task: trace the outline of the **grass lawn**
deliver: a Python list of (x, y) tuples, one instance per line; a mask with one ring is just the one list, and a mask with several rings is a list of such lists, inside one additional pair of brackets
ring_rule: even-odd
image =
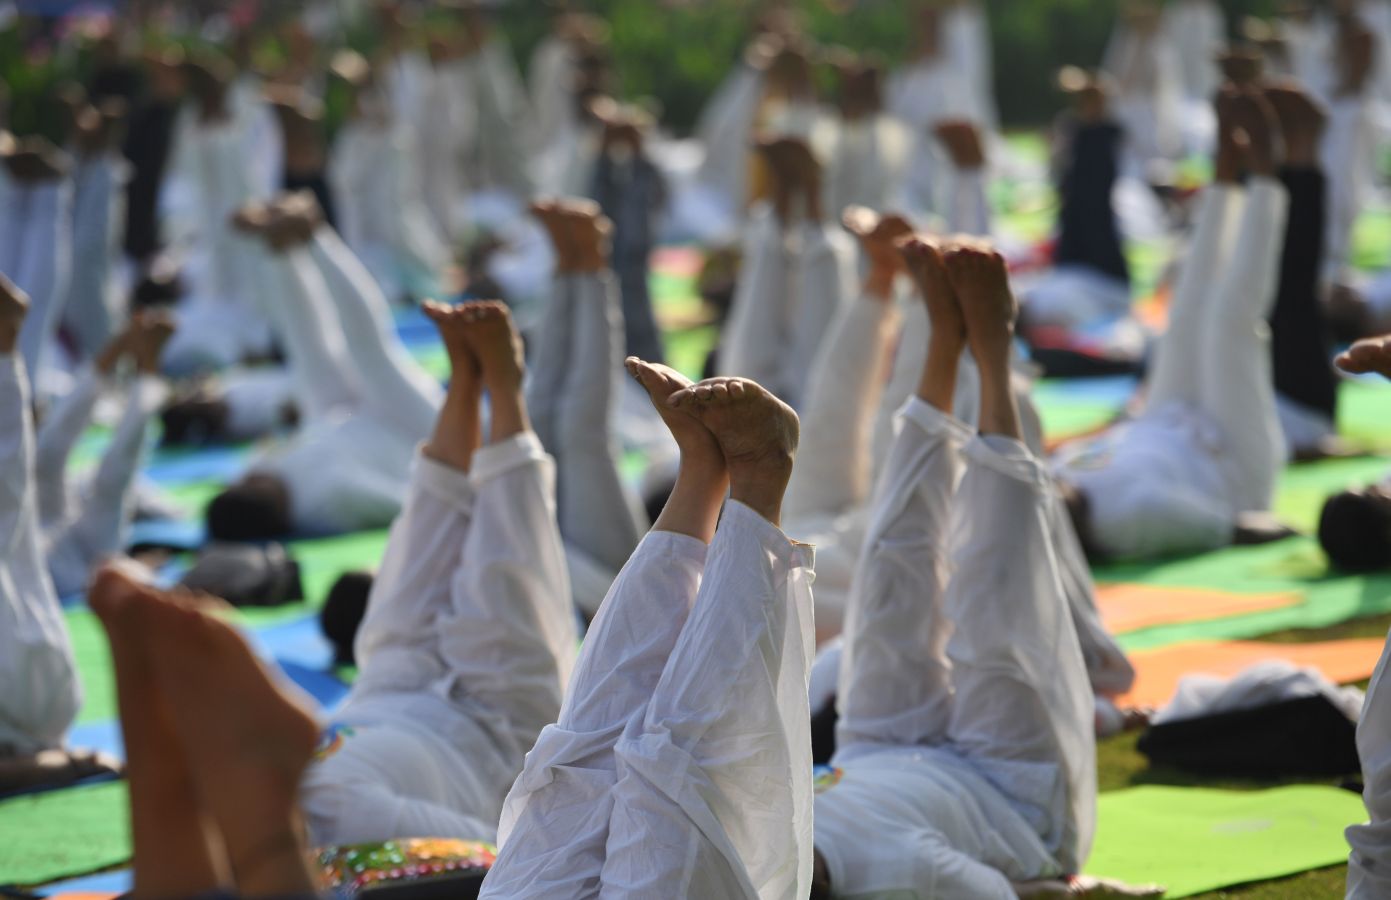
[[(1236, 790), (1268, 788), (1288, 783), (1311, 783), (1310, 779), (1278, 781), (1221, 780), (1197, 777), (1170, 767), (1152, 767), (1136, 748), (1138, 734), (1127, 734), (1103, 742), (1098, 745), (1098, 775), (1100, 791), (1150, 784), (1211, 787)], [(1235, 887), (1198, 896), (1207, 900), (1232, 897), (1249, 898), (1253, 900), (1332, 900), (1345, 895), (1346, 866), (1335, 866), (1303, 873), (1284, 879)], [(1391, 615), (1356, 620), (1327, 628), (1281, 632), (1266, 636), (1262, 640), (1297, 643), (1347, 638), (1384, 636), (1391, 627)], [(1317, 782), (1337, 786), (1337, 779)]]

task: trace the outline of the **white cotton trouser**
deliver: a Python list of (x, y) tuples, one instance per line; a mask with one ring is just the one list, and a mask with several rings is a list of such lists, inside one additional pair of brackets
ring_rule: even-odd
[(62, 597), (84, 589), (93, 568), (105, 558), (122, 551), (134, 511), (135, 497), (131, 489), (143, 458), (149, 423), (169, 394), (166, 384), (156, 376), (138, 376), (128, 386), (125, 410), (92, 478), (77, 491), (70, 489), (66, 471), (71, 450), (86, 427), (102, 384), (90, 370), (39, 431), (36, 482), (48, 567), (56, 592)]
[(1376, 143), (1368, 100), (1360, 96), (1335, 98), (1329, 105), (1329, 123), (1323, 147), (1323, 170), (1328, 173), (1328, 201), (1324, 280), (1331, 283), (1345, 280), (1352, 267), (1352, 241), (1354, 226), (1366, 202), (1366, 197), (1377, 172), (1375, 159)]
[(807, 724), (806, 676), (811, 644), (811, 572), (803, 549), (745, 506), (730, 501), (710, 549), (690, 537), (658, 532), (649, 534), (619, 578), (589, 634), (558, 724), (543, 733), (507, 803), (499, 833), (502, 850), (481, 894), (486, 897), (801, 897), (809, 888), (811, 853), (810, 739)]
[(344, 844), (423, 835), (492, 840), (504, 796), (541, 729), (556, 718), (575, 657), (577, 639), (560, 539), (555, 525), (554, 466), (532, 433), (525, 433), (477, 451), (469, 474), (419, 456), (405, 508), (395, 523), (355, 647), (361, 673), (346, 701), (331, 717), (338, 732), (348, 731), (340, 750), (326, 756), (307, 773), (300, 793), (315, 844)]
[(72, 266), (72, 239), (71, 222), (72, 182), (67, 179), (57, 179), (31, 184), (24, 184), (11, 180), (7, 173), (0, 172), (0, 179), (5, 180), (7, 202), (2, 212), (10, 220), (5, 232), (5, 246), (0, 246), (0, 271), (30, 298), (30, 308), (20, 332), (18, 350), (25, 363), (29, 382), (34, 385), (62, 317)]
[(1283, 186), (1272, 178), (1253, 178), (1246, 190), (1222, 184), (1211, 185), (1200, 199), (1196, 230), (1174, 294), (1168, 330), (1156, 349), (1146, 409), (1158, 412), (1177, 403), (1221, 427), (1225, 446), (1224, 473), (1230, 487), (1233, 513), (1270, 509), (1276, 480), (1285, 460), (1285, 443), (1279, 420), (1271, 369), (1267, 320), (1276, 296), (1288, 198)]
[(1391, 659), (1391, 635), (1372, 678), (1357, 729), (1357, 742), (1364, 780), (1364, 801), (1371, 821), (1347, 828), (1346, 835), (1351, 850), (1347, 880), (1347, 897), (1351, 900), (1378, 900), (1391, 895), (1391, 686), (1384, 684)]
[(116, 154), (81, 160), (76, 169), (73, 207), (72, 256), (73, 265), (67, 298), (61, 318), (64, 327), (75, 339), (82, 358), (89, 359), (98, 354), (112, 335), (123, 306), (111, 268), (119, 256), (125, 204), (124, 189), (129, 176), (129, 164)]
[(612, 425), (619, 396), (618, 384), (623, 375), (623, 321), (616, 280), (611, 272), (562, 275), (555, 279), (550, 304), (533, 351), (527, 401), (537, 435), (557, 460), (560, 530), (567, 542), (613, 573), (621, 569), (640, 540), (645, 514), (620, 477)]
[(1051, 530), (1052, 483), (1045, 467), (1020, 442), (998, 437), (973, 438), (964, 424), (920, 402), (907, 407), (880, 489), (847, 624), (839, 688), (838, 756), (889, 746), (947, 745), (972, 762), (1037, 831), (1064, 871), (1078, 872), (1090, 846), (1095, 820), (1096, 779), (1092, 693), (1058, 569)]
[(721, 356), (721, 374), (746, 377), (759, 383), (796, 406), (805, 394), (812, 363), (844, 297), (852, 296), (849, 267), (843, 263), (847, 252), (840, 235), (821, 223), (806, 223), (792, 240), (769, 206), (751, 213), (744, 242), (744, 267), (737, 286)]
[(35, 441), (30, 420), (28, 382), (19, 355), (0, 355), (0, 753), (26, 754), (61, 746), (81, 704), (82, 697), (67, 628), (45, 564), (33, 476)]

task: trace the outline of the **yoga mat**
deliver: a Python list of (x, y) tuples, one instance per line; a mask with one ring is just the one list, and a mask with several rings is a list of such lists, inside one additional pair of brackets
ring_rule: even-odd
[(1134, 688), (1119, 701), (1124, 704), (1162, 706), (1171, 699), (1181, 678), (1189, 674), (1201, 673), (1231, 678), (1257, 662), (1275, 659), (1284, 660), (1301, 667), (1313, 666), (1332, 681), (1342, 684), (1367, 679), (1373, 673), (1386, 643), (1381, 638), (1362, 638), (1336, 641), (1295, 644), (1252, 642), (1219, 642), (1186, 644), (1134, 653), (1129, 657), (1137, 672)]
[(1237, 884), (1274, 879), (1347, 861), (1349, 850), (1342, 831), (1350, 825), (1366, 821), (1366, 813), (1359, 795), (1330, 787), (1297, 786), (1258, 791), (1234, 791), (1162, 786), (1143, 786), (1101, 794), (1098, 804), (1098, 832), (1086, 872), (1094, 876), (1114, 878), (1133, 884), (1159, 883), (1168, 887), (1167, 898), (1184, 897)]
[(1297, 605), (1303, 601), (1299, 593), (1261, 594), (1244, 594), (1188, 588), (1168, 588), (1131, 584), (1102, 584), (1096, 590), (1098, 607), (1103, 622), (1109, 631), (1118, 634), (1163, 624), (1203, 621)]
[(128, 797), (126, 783), (118, 782), (88, 787), (80, 787), (21, 797), (0, 803), (0, 884), (38, 884), (85, 873), (122, 863), (130, 858), (131, 846), (128, 828)]
[(35, 892), (42, 896), (61, 897), (67, 900), (77, 897), (110, 898), (118, 896), (129, 891), (133, 885), (132, 873), (128, 868), (49, 884)]

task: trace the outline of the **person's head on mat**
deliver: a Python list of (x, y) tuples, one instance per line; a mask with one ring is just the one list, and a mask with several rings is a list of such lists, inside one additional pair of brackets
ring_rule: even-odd
[(355, 665), (354, 645), (357, 632), (365, 613), (374, 579), (373, 573), (366, 571), (351, 571), (343, 573), (330, 589), (320, 615), (321, 631), (334, 648), (336, 665)]
[(229, 407), (225, 399), (203, 388), (173, 399), (160, 413), (163, 426), (162, 443), (167, 446), (205, 445), (219, 440), (225, 432), (230, 412)]
[(1391, 485), (1380, 484), (1357, 490), (1346, 490), (1327, 499), (1321, 514), (1318, 533), (1320, 542), (1332, 565), (1344, 571), (1368, 571), (1391, 568)]
[(213, 540), (230, 541), (252, 541), (276, 539), (288, 535), (292, 530), (290, 493), (286, 484), (276, 476), (263, 473), (251, 473), (219, 494), (209, 504), (206, 515), (208, 534)]

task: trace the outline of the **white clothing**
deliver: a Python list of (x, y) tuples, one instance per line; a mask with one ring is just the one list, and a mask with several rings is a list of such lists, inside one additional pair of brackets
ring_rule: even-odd
[(438, 288), (438, 279), (448, 263), (450, 253), (430, 217), (418, 180), (407, 164), (414, 152), (409, 132), (386, 123), (363, 119), (347, 123), (333, 145), (329, 168), (341, 233), (346, 243), (366, 265), (387, 297), (428, 296)]
[(984, 2), (950, 4), (943, 12), (941, 27), (944, 52), (956, 71), (966, 73), (964, 83), (971, 101), (969, 118), (987, 132), (998, 130), (999, 117), (994, 94), (994, 70), (990, 30)]
[(1014, 897), (1009, 883), (1077, 872), (1086, 858), (1094, 829), (1096, 788), (1093, 704), (1078, 640), (1068, 613), (1049, 531), (1053, 496), (1048, 472), (1021, 442), (997, 437), (973, 438), (965, 425), (918, 401), (907, 406), (879, 494), (847, 625), (840, 680), (837, 777), (816, 799), (817, 848), (825, 858), (835, 896), (855, 898), (955, 898)]
[(478, 450), (468, 474), (419, 455), (407, 501), (395, 524), (355, 645), (360, 675), (344, 704), (331, 714), (321, 755), (301, 783), (301, 800), (314, 846), (337, 845), (429, 836), (492, 841), (503, 798), (541, 729), (556, 717), (575, 656), (577, 641), (561, 542), (555, 525), (554, 466), (534, 435), (525, 433)]
[(1124, 21), (1117, 25), (1106, 52), (1103, 67), (1117, 82), (1117, 97), (1114, 103), (1116, 116), (1127, 132), (1125, 173), (1143, 180), (1153, 162), (1176, 159), (1183, 150), (1183, 135), (1181, 123), (1183, 86), (1180, 54), (1171, 37), (1162, 26), (1151, 35), (1144, 37)]
[(277, 327), (295, 378), (304, 427), (284, 445), (271, 448), (251, 463), (250, 471), (277, 474), (290, 490), (292, 519), (297, 530), (307, 533), (331, 533), (383, 526), (398, 513), (414, 449), (430, 433), (440, 401), (440, 387), (410, 358), (392, 327), (387, 304), (370, 277), (331, 230), (325, 225), (306, 246), (275, 254), (262, 250), (256, 265), (268, 316)]
[(1279, 182), (1257, 177), (1246, 190), (1222, 184), (1211, 185), (1201, 199), (1195, 235), (1175, 292), (1169, 329), (1156, 350), (1146, 409), (1140, 418), (1062, 450), (1054, 467), (1059, 479), (1078, 485), (1089, 501), (1093, 538), (1104, 552), (1120, 558), (1147, 557), (1212, 549), (1228, 544), (1241, 512), (1269, 509), (1276, 479), (1284, 463), (1285, 445), (1276, 409), (1265, 323), (1275, 298), (1288, 198)]
[(1180, 680), (1170, 701), (1156, 712), (1151, 721), (1154, 725), (1241, 710), (1254, 709), (1297, 698), (1322, 696), (1354, 721), (1358, 720), (1366, 696), (1354, 686), (1342, 687), (1329, 680), (1320, 670), (1311, 666), (1298, 667), (1284, 660), (1273, 659), (1253, 664), (1230, 679), (1199, 672), (1184, 675)]
[(796, 407), (802, 398), (813, 361), (844, 297), (853, 296), (850, 250), (844, 234), (823, 223), (806, 222), (791, 233), (778, 220), (771, 207), (763, 206), (751, 213), (746, 232), (743, 268), (736, 290), (720, 361), (721, 374), (751, 378)]
[(536, 339), (527, 391), (528, 408), (538, 437), (558, 461), (558, 518), (565, 541), (611, 572), (617, 572), (636, 548), (643, 530), (645, 515), (638, 500), (624, 484), (618, 470), (618, 450), (612, 429), (623, 371), (623, 319), (616, 279), (610, 271), (556, 276), (548, 309)]
[(723, 211), (737, 218), (742, 215), (749, 196), (750, 143), (764, 87), (764, 74), (741, 60), (725, 79), (702, 112), (695, 134), (704, 150), (705, 156), (696, 174), (696, 180), (724, 207)]
[(1027, 307), (1030, 325), (1053, 326), (1073, 331), (1126, 318), (1131, 314), (1131, 288), (1127, 281), (1101, 272), (1089, 266), (1065, 263), (1048, 270), (1021, 291), (1021, 303)]
[(62, 178), (27, 184), (12, 179), (6, 171), (0, 171), (0, 213), (6, 220), (6, 226), (0, 236), (0, 271), (30, 297), (30, 308), (20, 331), (18, 350), (24, 360), (29, 383), (38, 384), (40, 372), (45, 368), (52, 341), (62, 317), (62, 305), (67, 300), (72, 256), (71, 208), (73, 187), (70, 179)]
[(888, 208), (895, 197), (910, 138), (900, 124), (884, 114), (857, 121), (842, 122), (837, 130), (836, 140), (827, 164), (824, 189), (825, 208), (831, 217), (838, 218), (847, 206), (860, 205), (877, 210)]
[(18, 354), (0, 355), (0, 658), (0, 753), (27, 754), (61, 746), (83, 698), (66, 624), (45, 564), (34, 474), (35, 440), (30, 419), (28, 381)]
[(617, 581), (590, 631), (557, 724), (544, 730), (505, 806), (499, 832), (500, 854), (484, 885), (481, 897), (586, 897), (795, 898), (807, 895), (811, 872), (810, 740), (806, 677), (812, 645), (810, 555), (746, 506), (730, 500), (710, 548), (684, 535), (649, 533)]
[(1213, 0), (1180, 0), (1165, 6), (1162, 16), (1162, 29), (1178, 60), (1178, 73), (1184, 101), (1209, 105), (1219, 83), (1220, 75), (1215, 56), (1226, 43), (1227, 28), (1224, 14), (1220, 6)]
[(62, 325), (76, 341), (81, 358), (90, 359), (99, 353), (111, 336), (124, 305), (113, 267), (119, 261), (121, 236), (124, 227), (125, 185), (129, 178), (130, 165), (121, 157), (115, 153), (78, 161), (74, 175), (72, 250), (73, 270), (61, 316)]
[(1376, 148), (1368, 101), (1360, 96), (1334, 98), (1328, 105), (1329, 120), (1326, 136), (1322, 146), (1323, 169), (1328, 175), (1328, 208), (1323, 278), (1325, 282), (1347, 282), (1352, 268), (1352, 239), (1354, 226), (1366, 204), (1366, 200), (1377, 175)]
[(1364, 801), (1371, 821), (1347, 828), (1346, 837), (1351, 849), (1347, 881), (1347, 899), (1352, 900), (1373, 900), (1391, 895), (1391, 701), (1386, 682), (1388, 666), (1391, 662), (1391, 635), (1371, 680), (1357, 731), (1357, 742), (1364, 782)]
[(55, 589), (61, 597), (83, 590), (95, 566), (107, 557), (123, 550), (137, 499), (132, 489), (143, 457), (150, 420), (168, 397), (168, 388), (159, 377), (143, 375), (135, 377), (128, 388), (125, 411), (93, 477), (80, 487), (71, 484), (66, 472), (71, 451), (89, 423), (102, 388), (110, 386), (89, 369), (82, 374), (72, 392), (54, 407), (38, 431), (35, 476), (39, 514), (48, 566)]

